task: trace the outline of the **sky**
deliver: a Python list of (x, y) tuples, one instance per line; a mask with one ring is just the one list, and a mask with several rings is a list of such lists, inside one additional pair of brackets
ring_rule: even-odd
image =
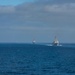
[(0, 0), (0, 5), (16, 5), (26, 2), (33, 2), (35, 0)]
[(75, 43), (75, 0), (0, 0), (0, 43), (31, 43), (35, 38), (36, 42), (48, 42), (52, 43), (54, 39), (55, 36), (57, 36), (57, 37), (61, 44), (62, 43)]

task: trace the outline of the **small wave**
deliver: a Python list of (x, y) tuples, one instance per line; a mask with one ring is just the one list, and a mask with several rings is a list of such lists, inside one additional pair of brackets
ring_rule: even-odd
[[(48, 44), (50, 45), (46, 45), (49, 46), (55, 46), (51, 44)], [(63, 46), (61, 45), (56, 45), (59, 46)]]

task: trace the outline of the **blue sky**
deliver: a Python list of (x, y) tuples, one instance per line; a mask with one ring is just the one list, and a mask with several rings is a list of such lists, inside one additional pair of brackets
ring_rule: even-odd
[(36, 0), (35, 2), (31, 0), (29, 0), (29, 3), (28, 0), (0, 0), (0, 42), (12, 42), (27, 43), (31, 43), (34, 38), (37, 42), (51, 42), (49, 43), (53, 42), (54, 36), (57, 36), (60, 42), (63, 43), (61, 42), (75, 43), (75, 0)]
[(0, 0), (0, 5), (16, 5), (26, 2), (33, 2), (35, 0)]

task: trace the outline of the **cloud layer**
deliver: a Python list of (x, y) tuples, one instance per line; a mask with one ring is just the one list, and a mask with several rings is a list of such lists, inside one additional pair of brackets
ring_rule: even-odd
[(0, 6), (0, 13), (11, 13), (15, 12), (15, 7), (13, 6)]
[[(36, 31), (36, 35), (34, 36), (40, 35), (40, 38), (42, 33), (43, 36), (47, 35), (45, 36), (51, 35), (51, 36), (54, 35), (58, 34), (61, 38), (61, 36), (66, 36), (64, 37), (68, 38), (66, 37), (70, 35), (74, 37), (75, 37), (75, 36), (71, 34), (74, 34), (75, 30), (74, 31), (75, 23), (75, 1), (73, 0), (60, 0), (62, 1), (58, 0), (38, 0), (38, 1), (31, 3), (25, 3), (15, 6), (0, 6), (0, 32), (1, 30), (0, 34), (3, 36), (1, 32), (7, 31), (8, 32), (3, 34), (8, 34), (10, 31), (10, 36), (12, 32), (13, 34), (14, 38), (15, 37), (14, 35), (18, 34), (19, 37), (21, 35), (19, 34), (25, 33), (23, 32), (27, 33), (25, 35), (26, 36), (28, 35), (29, 38), (31, 34), (32, 35), (34, 35)], [(28, 32), (30, 32), (30, 35), (27, 34)], [(24, 34), (22, 36), (23, 38), (24, 36)], [(13, 33), (13, 31), (14, 31), (16, 32)], [(47, 37), (43, 38), (45, 39)], [(16, 40), (18, 39), (16, 38), (15, 38)], [(66, 35), (67, 33), (67, 36)], [(43, 42), (43, 39), (42, 40)]]
[(65, 3), (74, 3), (75, 1), (75, 0), (36, 0), (40, 3), (44, 3), (42, 4), (46, 3), (44, 4), (48, 3), (46, 4), (52, 4), (56, 3), (60, 4)]

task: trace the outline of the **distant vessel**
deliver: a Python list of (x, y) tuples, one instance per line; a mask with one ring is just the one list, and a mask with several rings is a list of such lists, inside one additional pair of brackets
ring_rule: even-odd
[(34, 44), (37, 42), (34, 40), (31, 42)]
[(59, 46), (59, 42), (56, 36), (55, 37), (55, 38), (53, 42), (53, 46)]

